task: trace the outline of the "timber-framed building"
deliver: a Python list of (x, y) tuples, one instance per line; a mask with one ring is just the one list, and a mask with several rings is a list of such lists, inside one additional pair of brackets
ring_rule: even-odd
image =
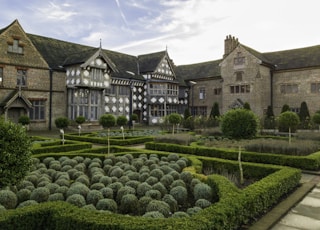
[(116, 116), (125, 115), (128, 119), (132, 113), (137, 114), (139, 123), (154, 124), (160, 123), (163, 117), (174, 112), (182, 114), (187, 107), (191, 110), (191, 114), (196, 115), (208, 116), (215, 101), (219, 104), (221, 114), (232, 108), (241, 107), (247, 102), (255, 113), (261, 117), (265, 114), (268, 106), (272, 106), (275, 114), (279, 114), (282, 106), (287, 103), (293, 111), (298, 112), (300, 105), (303, 101), (308, 104), (311, 114), (320, 109), (320, 46), (316, 46), (268, 53), (261, 53), (240, 43), (237, 39), (228, 35), (224, 41), (225, 51), (221, 59), (195, 64), (176, 66), (166, 50), (158, 52), (134, 56), (97, 47), (91, 47), (27, 33), (23, 29), (16, 19), (8, 26), (0, 30), (0, 114), (6, 118), (17, 122), (20, 116), (25, 115), (29, 116), (31, 121), (30, 129), (36, 130), (53, 128), (54, 120), (59, 117), (64, 116), (72, 120), (79, 116), (84, 116), (89, 122), (97, 122), (100, 116), (105, 113), (110, 113)]

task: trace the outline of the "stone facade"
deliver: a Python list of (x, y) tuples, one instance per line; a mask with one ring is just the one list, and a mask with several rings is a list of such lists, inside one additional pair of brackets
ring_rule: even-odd
[(233, 108), (241, 107), (248, 102), (252, 110), (260, 117), (264, 116), (268, 106), (272, 106), (276, 117), (285, 103), (294, 111), (298, 112), (302, 102), (306, 102), (311, 115), (320, 109), (320, 46), (268, 53), (261, 53), (240, 43), (238, 39), (231, 36), (226, 36), (223, 59), (181, 66), (175, 66), (166, 51), (148, 54), (133, 56), (99, 48), (95, 48), (25, 33), (17, 20), (4, 29), (0, 29), (0, 67), (0, 115), (17, 122), (21, 115), (28, 115), (31, 120), (30, 129), (49, 129), (54, 128), (54, 120), (59, 117), (65, 116), (73, 120), (80, 115), (84, 115), (88, 121), (97, 123), (99, 117), (104, 113), (110, 113), (116, 116), (125, 115), (129, 120), (132, 113), (137, 113), (139, 122), (150, 124), (160, 123), (163, 117), (171, 113), (176, 112), (183, 114), (185, 109), (189, 108), (192, 115), (209, 116), (214, 103), (218, 103), (221, 115)]

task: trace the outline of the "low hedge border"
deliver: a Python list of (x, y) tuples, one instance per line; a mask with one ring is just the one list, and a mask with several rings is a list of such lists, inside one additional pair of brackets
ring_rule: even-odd
[[(119, 146), (130, 145), (139, 144), (151, 141), (152, 141), (155, 139), (151, 136), (141, 136), (135, 137), (129, 136), (131, 137), (125, 137), (125, 139), (123, 139), (119, 137), (109, 137), (110, 145), (121, 145)], [(107, 137), (94, 137), (84, 136), (80, 136), (77, 134), (65, 134), (64, 137), (69, 140), (80, 141), (93, 143), (100, 144), (107, 144), (108, 140), (107, 141)]]
[[(274, 166), (275, 172), (242, 190), (237, 188), (223, 176), (215, 175), (211, 175), (207, 177), (207, 183), (214, 188), (220, 197), (220, 201), (188, 218), (178, 218), (156, 219), (115, 214), (108, 212), (93, 212), (89, 210), (81, 209), (64, 202), (48, 202), (37, 205), (2, 212), (0, 216), (0, 229), (16, 230), (25, 229), (41, 229), (55, 230), (74, 229), (143, 229), (183, 229), (187, 230), (208, 229), (237, 229), (243, 224), (249, 223), (252, 219), (265, 212), (283, 196), (295, 188), (299, 183), (301, 174), (300, 170), (291, 168)], [(265, 168), (271, 167), (268, 165), (251, 164), (252, 167), (260, 168), (261, 172)], [(210, 161), (222, 161), (217, 158)], [(228, 160), (224, 163), (230, 163)], [(250, 163), (244, 163), (245, 166)]]
[[(242, 161), (249, 162), (254, 162), (259, 163), (280, 165), (284, 166), (288, 166), (305, 170), (320, 170), (320, 152), (313, 153), (307, 156), (292, 156), (276, 154), (264, 153), (257, 153), (245, 151), (242, 151), (241, 156)], [(146, 149), (153, 150), (171, 152), (189, 154), (200, 156), (204, 156), (220, 158), (233, 160), (237, 160), (238, 156), (238, 151), (234, 150), (218, 148), (210, 147), (186, 146), (175, 144), (158, 143), (152, 142), (146, 142), (145, 145)]]
[[(92, 148), (92, 143), (85, 142), (67, 141), (63, 144), (65, 145), (61, 145), (61, 141), (58, 141), (57, 139), (57, 141), (42, 143), (40, 147), (38, 146), (32, 148), (32, 154), (50, 153), (57, 152), (63, 152), (74, 151), (79, 150)], [(52, 143), (54, 143), (57, 145), (52, 145)]]

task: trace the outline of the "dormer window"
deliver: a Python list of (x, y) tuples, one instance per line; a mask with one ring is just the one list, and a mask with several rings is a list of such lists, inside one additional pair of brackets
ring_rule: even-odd
[(20, 43), (20, 40), (18, 39), (13, 39), (13, 41), (12, 42), (8, 42), (8, 52), (14, 53), (23, 54), (23, 47)]

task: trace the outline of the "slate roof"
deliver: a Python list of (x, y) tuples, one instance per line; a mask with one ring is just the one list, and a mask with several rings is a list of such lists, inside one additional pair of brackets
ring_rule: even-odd
[[(46, 61), (52, 69), (59, 70), (63, 70), (60, 68), (64, 65), (75, 64), (79, 64), (84, 62), (94, 54), (99, 48), (92, 47), (50, 38), (31, 34), (27, 34), (30, 39)], [(113, 62), (118, 71), (112, 74), (113, 77), (130, 78), (141, 80), (144, 78), (138, 74), (137, 57), (113, 51), (103, 49), (104, 54)], [(136, 74), (134, 75), (131, 74), (126, 71), (128, 71)]]
[(159, 51), (161, 52), (157, 52), (149, 54), (140, 55), (138, 56), (140, 72), (141, 73), (153, 72), (156, 68), (160, 62), (166, 54), (166, 51)]
[(195, 64), (183, 65), (178, 66), (175, 68), (175, 72), (178, 78), (180, 78), (184, 80), (192, 80), (204, 78), (221, 78), (220, 67), (219, 65), (222, 60), (223, 59), (219, 59), (219, 60), (204, 62)]

